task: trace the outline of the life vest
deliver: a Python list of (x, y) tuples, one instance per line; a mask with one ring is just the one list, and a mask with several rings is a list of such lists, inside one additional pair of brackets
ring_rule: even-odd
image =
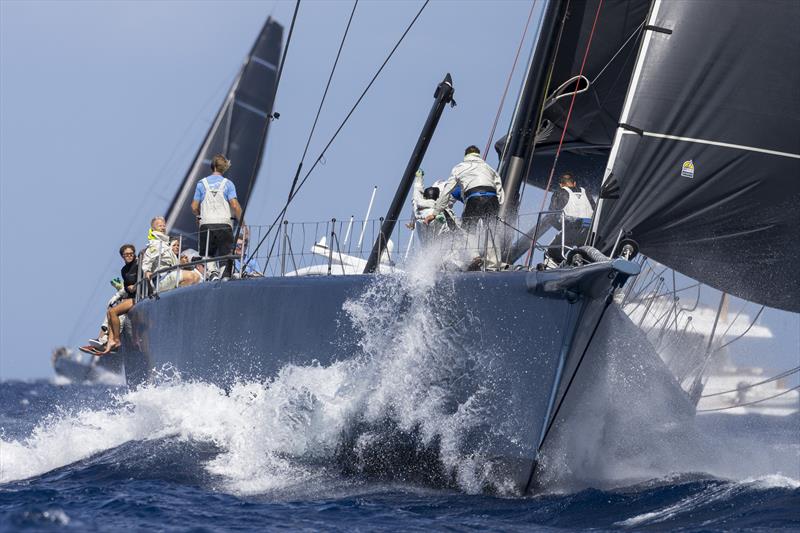
[(229, 203), (225, 198), (224, 191), (228, 181), (224, 176), (221, 181), (212, 189), (206, 177), (199, 182), (205, 187), (205, 194), (200, 206), (201, 225), (210, 224), (229, 224), (232, 228), (231, 215), (231, 209)]
[(593, 210), (587, 194), (584, 188), (580, 187), (580, 192), (575, 192), (568, 187), (562, 187), (569, 195), (569, 199), (566, 205), (564, 206), (563, 211), (566, 216), (581, 219), (591, 219), (593, 215)]

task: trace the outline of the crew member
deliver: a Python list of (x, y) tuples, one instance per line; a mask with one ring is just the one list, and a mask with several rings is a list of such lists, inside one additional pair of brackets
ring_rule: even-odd
[(172, 271), (161, 274), (156, 281), (153, 277), (155, 272), (168, 267), (178, 266), (178, 258), (173, 249), (173, 240), (166, 233), (166, 222), (164, 217), (156, 216), (151, 221), (151, 227), (148, 233), (148, 246), (144, 253), (142, 261), (142, 272), (146, 279), (157, 286), (159, 291), (168, 290), (178, 286), (176, 272)]
[(138, 269), (135, 247), (131, 244), (125, 244), (120, 248), (119, 252), (124, 262), (120, 276), (123, 283), (125, 294), (125, 298), (115, 306), (107, 308), (108, 337), (104, 351), (97, 351), (95, 355), (104, 355), (112, 352), (119, 348), (120, 344), (120, 316), (126, 314), (134, 306), (135, 300)]
[(464, 160), (452, 169), (450, 178), (445, 182), (434, 207), (434, 212), (426, 217), (426, 224), (431, 221), (448, 206), (451, 201), (451, 193), (460, 185), (465, 206), (462, 216), (462, 224), (465, 229), (470, 230), (476, 226), (479, 219), (484, 219), (485, 223), (497, 216), (504, 197), (501, 179), (497, 172), (480, 157), (480, 149), (472, 145), (466, 148)]
[[(436, 181), (429, 187), (424, 187), (424, 171), (420, 168), (415, 175), (412, 204), (414, 213), (415, 220), (425, 224), (428, 215), (434, 214), (434, 219), (437, 223), (437, 230), (443, 231), (456, 229), (457, 225), (452, 207), (457, 199), (451, 195), (447, 205), (441, 213), (436, 214), (434, 209), (437, 201), (440, 196), (441, 191), (445, 184), (444, 180)], [(413, 220), (407, 227), (412, 230), (416, 227)]]
[[(563, 238), (565, 246), (573, 247), (585, 244), (589, 233), (595, 208), (594, 198), (582, 187), (578, 187), (574, 176), (570, 173), (565, 173), (559, 177), (560, 188), (552, 194), (549, 211), (562, 211), (564, 216), (564, 231)], [(550, 224), (560, 231), (548, 247), (546, 262), (550, 264), (559, 263), (564, 260), (561, 248), (562, 237), (560, 217), (553, 217)], [(548, 258), (552, 263), (548, 262)]]
[[(237, 198), (235, 185), (222, 175), (230, 168), (231, 163), (222, 154), (218, 154), (213, 157), (211, 164), (212, 174), (200, 180), (197, 185), (191, 206), (193, 212), (198, 218), (200, 232), (199, 237), (199, 245), (200, 253), (207, 253), (207, 257), (216, 257), (230, 255), (233, 250), (233, 230), (232, 217), (241, 223), (242, 210)], [(232, 261), (228, 260), (222, 276), (230, 277), (233, 268)], [(209, 262), (208, 269), (213, 278), (218, 265)]]

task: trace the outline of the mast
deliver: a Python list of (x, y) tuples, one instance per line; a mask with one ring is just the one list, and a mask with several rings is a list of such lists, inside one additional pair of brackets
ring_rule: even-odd
[(382, 224), (379, 234), (374, 244), (363, 273), (374, 273), (380, 261), (381, 251), (385, 250), (390, 236), (393, 230), (414, 180), (414, 176), (424, 157), (433, 134), (446, 105), (450, 103), (454, 105), (453, 95), (454, 91), (451, 75), (447, 73), (444, 79), (437, 87), (434, 94), (435, 101), (412, 153), (407, 166), (399, 184), (392, 202)]
[(498, 215), (505, 220), (517, 211), (521, 185), (526, 176), (529, 162), (533, 152), (535, 136), (539, 121), (540, 113), (546, 96), (547, 82), (547, 70), (553, 58), (556, 40), (553, 35), (561, 12), (562, 0), (548, 0), (543, 14), (539, 32), (527, 70), (526, 77), (518, 101), (499, 167), (505, 194), (505, 200)]

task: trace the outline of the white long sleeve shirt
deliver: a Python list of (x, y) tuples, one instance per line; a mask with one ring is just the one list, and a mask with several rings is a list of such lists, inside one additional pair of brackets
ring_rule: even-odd
[(493, 187), (497, 193), (498, 201), (502, 205), (504, 198), (504, 192), (499, 174), (477, 154), (469, 154), (464, 157), (464, 160), (452, 169), (450, 178), (446, 181), (434, 208), (436, 214), (441, 213), (445, 208), (453, 190), (460, 184), (465, 199), (469, 190), (478, 187)]

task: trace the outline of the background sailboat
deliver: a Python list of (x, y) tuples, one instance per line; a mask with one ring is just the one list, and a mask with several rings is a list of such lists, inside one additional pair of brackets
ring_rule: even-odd
[(196, 248), (198, 226), (190, 207), (196, 186), (200, 179), (210, 174), (209, 166), (213, 155), (221, 153), (234, 163), (227, 176), (235, 185), (240, 206), (245, 210), (260, 169), (270, 122), (273, 118), (273, 107), (283, 42), (283, 27), (269, 16), (234, 81), (183, 181), (171, 202), (166, 214), (168, 234), (183, 236), (183, 248)]

